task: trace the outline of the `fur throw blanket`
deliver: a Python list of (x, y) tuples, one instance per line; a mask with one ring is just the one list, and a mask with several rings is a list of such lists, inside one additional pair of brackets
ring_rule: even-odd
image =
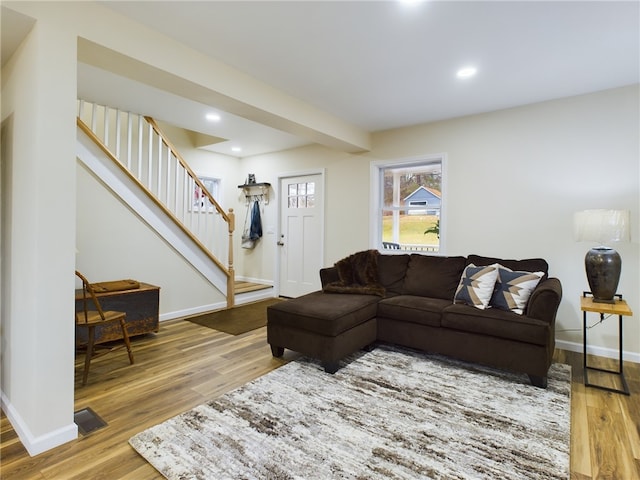
[(383, 296), (385, 295), (385, 288), (379, 283), (378, 276), (378, 269), (377, 262), (379, 254), (378, 250), (368, 250), (353, 254), (337, 262), (335, 265), (340, 281), (330, 283), (323, 288), (324, 292), (337, 293), (364, 294)]

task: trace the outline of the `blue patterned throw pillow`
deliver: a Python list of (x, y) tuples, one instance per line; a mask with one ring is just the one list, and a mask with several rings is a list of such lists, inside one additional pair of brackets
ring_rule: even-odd
[(490, 306), (499, 309), (513, 312), (522, 315), (526, 307), (529, 297), (544, 275), (544, 272), (533, 272), (513, 271), (501, 265), (497, 265), (497, 270), (498, 276), (490, 302)]
[(454, 297), (454, 303), (459, 304), (466, 304), (481, 309), (487, 308), (493, 292), (498, 273), (497, 269), (495, 265), (477, 267), (473, 264), (469, 264), (464, 270)]

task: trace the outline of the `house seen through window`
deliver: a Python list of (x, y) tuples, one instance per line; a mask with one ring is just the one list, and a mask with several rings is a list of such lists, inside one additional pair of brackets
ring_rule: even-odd
[(377, 169), (380, 192), (379, 197), (379, 205), (377, 213), (379, 244), (379, 248), (386, 249), (411, 251), (436, 252), (441, 251), (440, 238), (440, 225), (443, 200), (442, 195), (442, 157), (437, 159), (377, 165)]

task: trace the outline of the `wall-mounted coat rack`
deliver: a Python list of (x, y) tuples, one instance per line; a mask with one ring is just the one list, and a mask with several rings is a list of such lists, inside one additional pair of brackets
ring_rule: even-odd
[(248, 205), (251, 199), (258, 197), (259, 200), (264, 202), (266, 206), (269, 202), (269, 188), (271, 187), (271, 183), (264, 182), (260, 183), (257, 183), (238, 185), (238, 188), (242, 189), (246, 199)]

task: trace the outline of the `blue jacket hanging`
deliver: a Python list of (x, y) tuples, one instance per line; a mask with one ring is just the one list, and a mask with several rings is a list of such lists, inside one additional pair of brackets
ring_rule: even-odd
[(256, 199), (253, 205), (251, 214), (250, 235), (250, 240), (256, 240), (262, 237), (262, 230), (260, 208), (259, 203)]

